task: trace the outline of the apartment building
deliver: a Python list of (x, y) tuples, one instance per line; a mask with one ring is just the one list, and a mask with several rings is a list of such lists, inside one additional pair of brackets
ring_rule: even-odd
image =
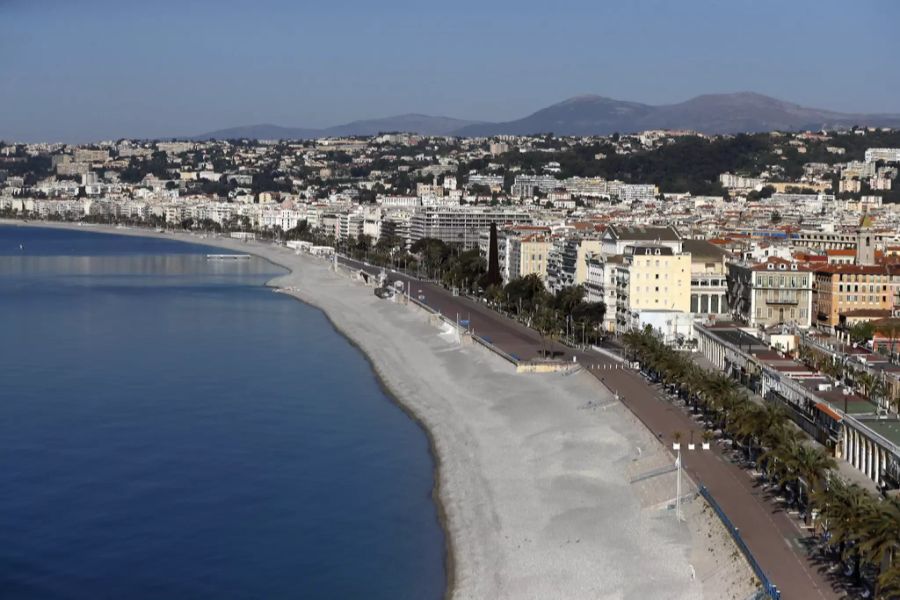
[(765, 183), (761, 178), (741, 176), (730, 173), (722, 173), (719, 177), (720, 184), (727, 189), (752, 189), (760, 187)]
[(470, 174), (468, 177), (468, 186), (480, 185), (488, 188), (493, 192), (498, 193), (503, 190), (504, 181), (504, 177), (500, 175)]
[(849, 317), (867, 314), (874, 317), (880, 315), (886, 317), (890, 315), (894, 305), (894, 285), (891, 271), (888, 267), (876, 265), (831, 264), (817, 267), (815, 271), (815, 313), (817, 326), (833, 330)]
[(617, 297), (616, 276), (616, 268), (623, 263), (622, 255), (612, 256), (602, 256), (597, 253), (588, 257), (587, 261), (587, 271), (586, 280), (584, 284), (587, 302), (603, 302), (607, 308), (602, 326), (602, 331), (611, 332), (616, 331), (616, 301)]
[[(791, 240), (796, 247), (802, 247), (820, 250), (839, 249), (855, 249), (859, 240), (859, 234), (851, 232), (847, 233), (837, 232), (809, 231), (802, 231), (791, 235)], [(870, 241), (873, 246), (883, 244), (884, 240), (883, 234), (873, 232), (870, 235)]]
[(511, 195), (521, 198), (532, 196), (537, 191), (546, 193), (562, 186), (562, 182), (551, 175), (517, 175), (511, 188)]
[(109, 158), (109, 149), (98, 149), (76, 148), (73, 153), (73, 161), (83, 163), (106, 162)]
[(754, 327), (768, 327), (781, 324), (792, 324), (802, 328), (809, 328), (812, 324), (813, 302), (813, 272), (809, 267), (777, 257), (770, 257), (765, 261), (753, 264), (747, 263), (729, 263), (727, 278), (728, 289), (727, 298), (729, 309), (734, 317)]
[(508, 237), (508, 271), (510, 280), (533, 274), (538, 275), (546, 284), (547, 278), (547, 268), (550, 252), (553, 245), (548, 235), (541, 233), (532, 233)]
[(668, 246), (652, 244), (627, 246), (621, 263), (615, 265), (616, 303), (616, 329), (622, 332), (635, 328), (640, 321), (642, 311), (666, 311), (686, 313), (690, 310), (691, 255), (683, 252), (676, 253)]
[(574, 237), (562, 238), (555, 239), (549, 252), (547, 263), (547, 285), (550, 291), (554, 293), (568, 286), (585, 284), (587, 277), (587, 259), (590, 255), (600, 253), (602, 244), (602, 240)]
[(530, 214), (521, 210), (490, 207), (421, 207), (413, 213), (409, 226), (410, 245), (423, 238), (432, 238), (439, 239), (449, 244), (459, 245), (464, 249), (478, 248), (480, 234), (489, 230), (491, 223), (495, 223), (499, 226), (506, 224), (530, 224), (532, 220)]
[(622, 184), (619, 194), (619, 198), (625, 202), (645, 202), (654, 200), (659, 193), (658, 186), (650, 184)]
[(695, 240), (685, 239), (683, 243), (683, 251), (691, 255), (690, 286), (690, 312), (694, 314), (709, 315), (728, 314), (727, 293), (727, 277), (726, 260), (728, 253), (719, 247), (704, 240)]
[(871, 148), (866, 150), (865, 155), (865, 161), (868, 163), (879, 161), (890, 162), (900, 162), (900, 148)]

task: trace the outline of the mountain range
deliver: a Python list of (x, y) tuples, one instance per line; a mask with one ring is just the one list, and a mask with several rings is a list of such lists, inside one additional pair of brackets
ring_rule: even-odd
[(321, 129), (294, 127), (286, 127), (270, 124), (261, 124), (224, 129), (192, 137), (193, 140), (228, 139), (312, 139), (324, 137), (359, 136), (370, 136), (385, 132), (405, 132), (436, 136), (449, 135), (465, 127), (478, 125), (479, 122), (454, 118), (419, 114), (405, 114), (386, 118), (353, 121), (349, 123)]
[(387, 132), (406, 132), (427, 135), (450, 135), (464, 137), (550, 133), (575, 136), (608, 135), (616, 132), (631, 133), (653, 129), (690, 130), (710, 134), (729, 134), (747, 132), (813, 130), (858, 126), (900, 127), (900, 114), (868, 114), (846, 113), (807, 107), (751, 92), (726, 94), (706, 94), (677, 104), (653, 105), (618, 100), (596, 95), (577, 96), (545, 108), (519, 119), (502, 122), (477, 122), (418, 114), (409, 114), (370, 120), (362, 120), (322, 129), (283, 127), (269, 124), (245, 126), (219, 130), (190, 138), (195, 140), (226, 139), (305, 139), (356, 135), (364, 136)]

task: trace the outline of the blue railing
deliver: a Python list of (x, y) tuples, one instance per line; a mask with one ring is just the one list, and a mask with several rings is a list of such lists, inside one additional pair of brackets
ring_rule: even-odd
[(714, 510), (731, 535), (738, 547), (744, 555), (756, 575), (760, 581), (762, 586), (762, 590), (767, 596), (773, 600), (780, 600), (780, 593), (777, 588), (769, 579), (761, 567), (744, 541), (737, 527), (733, 524), (709, 491), (702, 483), (699, 487), (699, 492), (706, 500)]

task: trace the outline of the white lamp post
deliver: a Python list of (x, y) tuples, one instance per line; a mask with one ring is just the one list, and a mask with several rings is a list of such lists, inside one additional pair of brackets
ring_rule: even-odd
[[(673, 442), (672, 446), (673, 450), (677, 452), (675, 465), (676, 469), (676, 519), (682, 522), (683, 518), (681, 508), (682, 486), (682, 475), (683, 467), (681, 442)], [(693, 451), (697, 449), (696, 444), (692, 441), (687, 444), (687, 451)], [(710, 443), (704, 440), (701, 445), (702, 450), (710, 450)]]

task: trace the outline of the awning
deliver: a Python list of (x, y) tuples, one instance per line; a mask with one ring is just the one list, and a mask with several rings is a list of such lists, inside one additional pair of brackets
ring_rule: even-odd
[(820, 402), (814, 406), (819, 410), (838, 422), (841, 422), (843, 417), (839, 414), (826, 403)]

